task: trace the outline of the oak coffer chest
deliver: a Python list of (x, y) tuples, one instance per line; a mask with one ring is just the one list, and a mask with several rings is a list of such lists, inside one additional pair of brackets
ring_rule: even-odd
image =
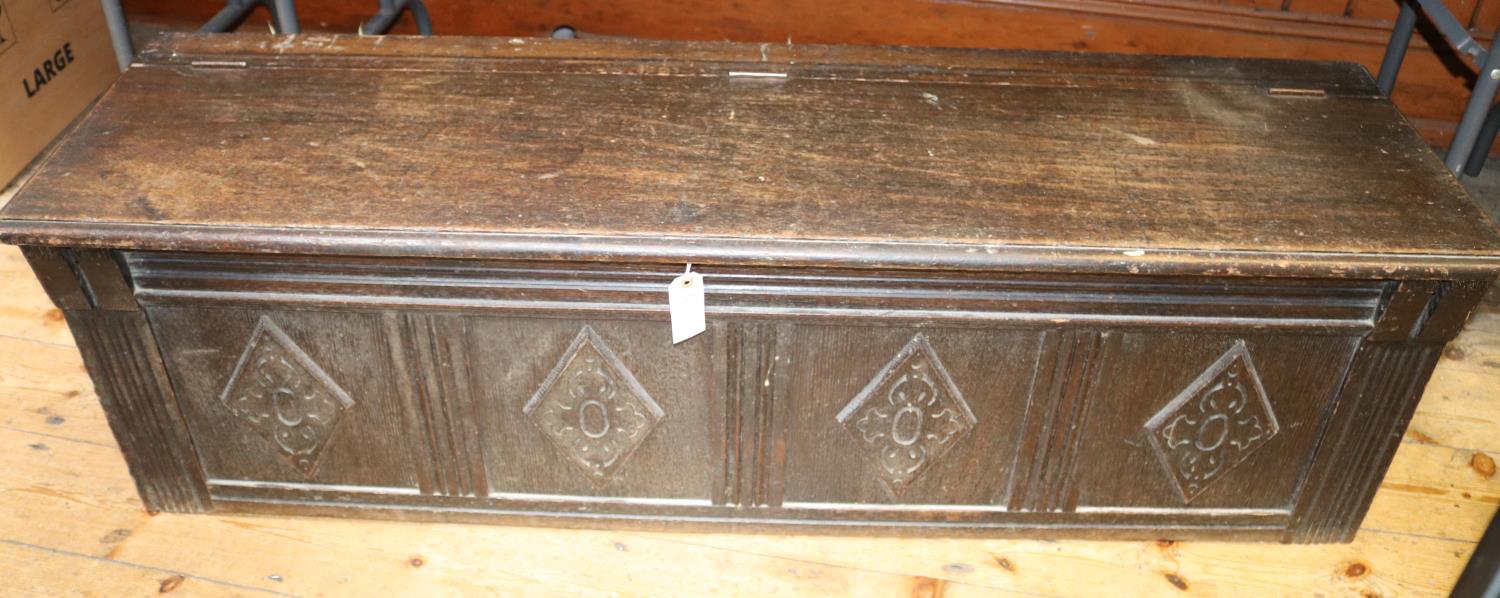
[[(1458, 332), (1500, 268), (1500, 237), (1448, 172), (1356, 64), (778, 45), (376, 37), (179, 35), (156, 42), (61, 143), (3, 212), (0, 239), (19, 246), (70, 324), (145, 505), (155, 511), (265, 512), (570, 525), (893, 533), (1345, 541), (1356, 531), (1443, 346)], [(674, 345), (666, 287), (688, 268), (702, 275), (707, 330)]]

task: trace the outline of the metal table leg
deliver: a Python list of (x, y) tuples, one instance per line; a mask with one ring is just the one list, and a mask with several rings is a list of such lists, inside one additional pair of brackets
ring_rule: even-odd
[(1500, 131), (1500, 105), (1495, 105), (1490, 108), (1488, 115), (1485, 119), (1465, 167), (1464, 174), (1468, 176), (1476, 176), (1480, 174), (1486, 163), (1490, 150), (1494, 144), (1497, 135)]
[(1500, 86), (1500, 49), (1486, 49), (1472, 37), (1468, 28), (1456, 18), (1441, 0), (1399, 0), (1400, 8), (1376, 81), (1379, 92), (1389, 98), (1419, 17), (1424, 15), (1454, 49), (1473, 58), (1479, 67), (1476, 83), (1445, 157), (1445, 164), (1454, 175), (1478, 173), (1500, 127), (1500, 113), (1491, 109)]
[(297, 16), (294, 0), (275, 0), (271, 7), (278, 24), (278, 33), (285, 34), (296, 34), (300, 33), (300, 25)]
[(1497, 514), (1479, 542), (1467, 566), (1458, 580), (1451, 594), (1451, 598), (1500, 598), (1500, 515)]
[(432, 24), (423, 0), (379, 0), (379, 8), (375, 15), (360, 26), (359, 31), (360, 35), (378, 35), (385, 34), (403, 11), (410, 10), (419, 30), (420, 35), (427, 36), (432, 36)]
[(1411, 39), (1417, 19), (1416, 11), (1410, 2), (1403, 1), (1384, 55), (1377, 78), (1377, 86), (1381, 94), (1389, 97), (1393, 89), (1399, 71), (1410, 44)]
[(120, 0), (101, 0), (107, 27), (111, 36), (114, 50), (120, 70), (126, 70), (133, 60), (134, 52), (133, 47), (126, 24)]
[(1470, 156), (1475, 150), (1480, 130), (1500, 88), (1500, 51), (1487, 53), (1478, 74), (1473, 91), (1453, 138), (1445, 162), (1450, 171), (1457, 174), (1463, 170)]
[(301, 33), (293, 0), (228, 0), (225, 6), (198, 30), (205, 32), (226, 32), (231, 30), (249, 14), (257, 4), (263, 4), (271, 11), (275, 21), (277, 32), (283, 34), (292, 34)]

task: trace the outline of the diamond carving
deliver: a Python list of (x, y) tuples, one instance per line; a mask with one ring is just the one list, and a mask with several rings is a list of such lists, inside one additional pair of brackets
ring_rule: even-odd
[(268, 317), (262, 315), (220, 398), (229, 411), (276, 447), (281, 457), (305, 475), (311, 476), (317, 470), (318, 458), (338, 422), (341, 412), (354, 404), (353, 400), (297, 345)]
[(1249, 353), (1242, 340), (1232, 347), (1145, 425), (1152, 446), (1161, 463), (1173, 479), (1184, 501), (1190, 502), (1278, 433), (1279, 426)]
[(629, 456), (646, 438), (664, 417), (664, 412), (590, 326), (585, 326), (523, 409), (533, 422), (585, 476), (599, 484), (608, 482)]
[(856, 440), (864, 457), (876, 466), (880, 479), (895, 496), (903, 494), (919, 476), (953, 447), (978, 422), (923, 334), (917, 334), (904, 347), (837, 416), (837, 420)]

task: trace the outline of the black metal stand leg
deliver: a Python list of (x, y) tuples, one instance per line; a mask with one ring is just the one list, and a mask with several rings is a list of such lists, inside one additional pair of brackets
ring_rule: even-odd
[(432, 36), (432, 27), (430, 17), (422, 0), (380, 0), (377, 13), (360, 26), (359, 33), (363, 35), (380, 35), (386, 33), (403, 11), (410, 10), (417, 25), (420, 34), (424, 36)]
[(1447, 166), (1451, 172), (1458, 174), (1465, 166), (1476, 145), (1480, 130), (1500, 87), (1500, 51), (1487, 53), (1480, 68), (1472, 94), (1457, 128), (1445, 160)]
[(433, 34), (431, 20), (424, 3), (422, 0), (411, 0), (408, 5), (409, 10), (411, 11), (419, 29), (419, 34), (423, 36), (430, 36)]
[(201, 32), (226, 32), (232, 30), (249, 14), (258, 3), (265, 4), (272, 13), (278, 33), (287, 34), (301, 33), (293, 0), (228, 0), (226, 6), (200, 28)]
[(119, 68), (123, 71), (128, 68), (133, 59), (134, 52), (132, 43), (123, 13), (120, 0), (101, 0), (107, 27), (110, 33)]
[(223, 8), (200, 27), (200, 32), (226, 32), (238, 24), (253, 8), (254, 4), (247, 0), (229, 0)]
[(1500, 598), (1500, 514), (1491, 520), (1491, 524), (1479, 542), (1467, 566), (1458, 580), (1450, 596), (1454, 598)]
[(1389, 96), (1393, 89), (1396, 79), (1409, 46), (1414, 30), (1417, 19), (1416, 9), (1409, 1), (1402, 1), (1400, 11), (1393, 28), (1391, 37), (1386, 48), (1377, 79), (1377, 86), (1382, 95)]
[(1500, 131), (1500, 105), (1495, 105), (1490, 108), (1488, 115), (1485, 119), (1465, 167), (1464, 172), (1467, 176), (1478, 176), (1484, 167), (1497, 135)]
[(278, 26), (278, 33), (285, 34), (296, 34), (300, 33), (300, 26), (295, 7), (294, 0), (274, 0), (272, 7)]

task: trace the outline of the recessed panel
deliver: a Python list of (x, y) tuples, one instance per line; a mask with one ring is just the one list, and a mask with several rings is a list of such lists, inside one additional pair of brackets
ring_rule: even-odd
[(1358, 341), (1355, 337), (1315, 335), (1128, 333), (1121, 335), (1120, 348), (1106, 364), (1095, 397), (1094, 413), (1080, 438), (1076, 504), (1081, 508), (1124, 509), (1236, 509), (1287, 510), (1297, 489)]
[(486, 471), (491, 495), (546, 495), (583, 498), (684, 499), (710, 500), (711, 477), (722, 470), (722, 456), (711, 445), (723, 438), (723, 420), (711, 418), (721, 385), (712, 380), (711, 349), (716, 329), (674, 346), (667, 322), (515, 318), (468, 318), (469, 377), (478, 408), (475, 416), (482, 429)]
[(826, 503), (999, 505), (1004, 499), (1040, 336), (1035, 332), (835, 326), (799, 326), (792, 331), (792, 374), (787, 393), (785, 503)]
[(387, 335), (379, 314), (320, 311), (169, 307), (152, 309), (150, 315), (176, 392), (209, 481), (267, 482), (295, 486), (326, 485), (416, 489), (419, 483), (404, 411), (394, 384), (396, 373), (391, 365)]

